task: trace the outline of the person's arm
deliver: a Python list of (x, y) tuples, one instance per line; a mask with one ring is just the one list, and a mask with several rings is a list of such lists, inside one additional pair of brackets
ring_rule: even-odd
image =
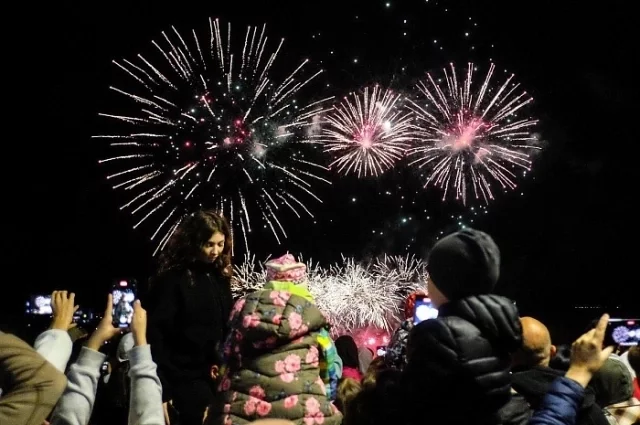
[(67, 382), (65, 376), (27, 344), (15, 336), (0, 332), (0, 385), (4, 390), (0, 402), (0, 424), (41, 425), (53, 408), (64, 390)]
[(338, 379), (337, 368), (335, 362), (335, 357), (338, 355), (334, 343), (326, 329), (322, 329), (318, 337), (318, 342), (321, 348), (320, 359), (320, 375), (324, 382), (326, 387), (326, 395), (330, 401), (335, 400), (337, 393)]
[(61, 372), (64, 373), (71, 355), (73, 346), (70, 335), (67, 330), (57, 329), (49, 329), (38, 336), (34, 344), (34, 349)]
[(86, 346), (82, 348), (77, 361), (70, 367), (68, 375), (68, 385), (53, 413), (51, 420), (51, 425), (87, 425), (91, 416), (95, 400), (101, 366), (105, 360), (106, 356), (98, 351), (109, 340), (120, 333), (120, 329), (114, 327), (112, 323), (112, 295), (109, 293), (104, 314), (102, 319), (88, 341)]
[(565, 377), (560, 377), (554, 381), (549, 390), (544, 397), (541, 405), (534, 413), (528, 424), (529, 425), (571, 425), (575, 424), (577, 412), (579, 407), (582, 402), (584, 394), (584, 388), (580, 384), (573, 380)]
[(71, 365), (67, 376), (68, 380), (67, 387), (56, 408), (51, 419), (51, 425), (87, 425), (91, 416), (95, 400), (100, 373), (101, 366), (106, 359), (105, 355), (95, 350), (83, 346), (76, 362)]
[(131, 380), (129, 418), (128, 425), (161, 425), (165, 423), (162, 401), (162, 387), (157, 374), (157, 368), (152, 359), (150, 347), (147, 343), (146, 335), (147, 325), (147, 313), (140, 305), (140, 301), (135, 301), (132, 322), (132, 331), (135, 342), (135, 346), (128, 353), (130, 364), (129, 376)]
[(180, 370), (176, 368), (171, 359), (171, 340), (177, 332), (176, 325), (178, 310), (178, 294), (176, 290), (179, 276), (171, 274), (161, 278), (154, 282), (148, 297), (145, 301), (145, 305), (148, 311), (147, 339), (151, 349), (152, 356), (158, 367), (158, 375), (162, 384), (163, 394), (163, 403), (172, 400), (172, 383), (180, 374)]

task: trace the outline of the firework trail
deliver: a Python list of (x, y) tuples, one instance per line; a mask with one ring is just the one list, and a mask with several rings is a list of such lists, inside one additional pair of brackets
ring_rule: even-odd
[(137, 111), (129, 115), (100, 114), (127, 125), (121, 134), (93, 136), (110, 140), (119, 153), (100, 162), (113, 164), (118, 170), (106, 177), (130, 196), (123, 208), (140, 218), (134, 228), (153, 218), (158, 224), (151, 238), (158, 243), (156, 253), (162, 248), (185, 215), (202, 207), (218, 209), (231, 220), (236, 234), (242, 234), (246, 246), (248, 234), (255, 226), (255, 217), (279, 240), (287, 235), (279, 218), (282, 209), (289, 210), (299, 217), (303, 214), (312, 215), (307, 205), (308, 200), (321, 201), (313, 192), (313, 182), (330, 183), (320, 176), (324, 169), (306, 157), (299, 147), (306, 139), (305, 130), (324, 109), (325, 99), (304, 105), (299, 105), (293, 97), (323, 71), (306, 72), (309, 67), (308, 59), (304, 61), (282, 81), (275, 82), (270, 76), (284, 40), (272, 51), (267, 46), (266, 27), (247, 27), (241, 52), (232, 47), (231, 24), (224, 31), (219, 21), (210, 19), (208, 37), (199, 38), (195, 30), (185, 38), (174, 27), (172, 34), (162, 33), (162, 40), (151, 42), (161, 57), (161, 65), (155, 65), (140, 54), (135, 61), (113, 61), (137, 86), (138, 91), (128, 91), (114, 87), (110, 89), (134, 102)]
[(523, 115), (533, 99), (515, 83), (513, 73), (502, 84), (493, 85), (495, 67), (492, 63), (484, 80), (477, 88), (474, 84), (474, 65), (469, 62), (464, 80), (459, 82), (454, 64), (444, 71), (444, 84), (428, 73), (426, 80), (417, 84), (418, 98), (409, 102), (409, 107), (416, 115), (415, 129), (418, 145), (409, 152), (409, 156), (415, 158), (410, 164), (426, 171), (425, 187), (433, 185), (443, 190), (443, 200), (452, 192), (457, 200), (467, 204), (467, 192), (471, 189), (476, 198), (486, 203), (495, 198), (492, 183), (496, 182), (504, 191), (516, 188), (517, 171), (529, 171), (532, 165), (531, 154), (541, 148), (535, 145), (537, 140), (532, 132), (538, 121), (530, 118), (516, 118), (516, 113)]
[(412, 140), (411, 113), (401, 110), (397, 105), (402, 96), (389, 90), (383, 91), (376, 85), (371, 91), (367, 88), (360, 94), (348, 96), (325, 117), (321, 134), (313, 139), (323, 144), (325, 152), (333, 154), (336, 158), (329, 166), (344, 174), (356, 173), (358, 177), (376, 176), (393, 167), (396, 162), (403, 157)]

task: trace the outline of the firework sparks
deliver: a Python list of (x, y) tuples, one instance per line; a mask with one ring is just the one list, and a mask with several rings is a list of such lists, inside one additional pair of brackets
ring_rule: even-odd
[(410, 164), (427, 171), (425, 187), (433, 185), (443, 190), (443, 201), (449, 193), (455, 192), (455, 199), (467, 204), (467, 193), (471, 188), (475, 197), (486, 203), (495, 198), (492, 183), (496, 182), (504, 190), (513, 190), (517, 185), (517, 171), (529, 171), (532, 165), (531, 154), (541, 148), (536, 145), (537, 139), (532, 132), (538, 121), (530, 118), (516, 118), (516, 114), (523, 113), (533, 100), (514, 80), (513, 73), (501, 84), (493, 85), (495, 66), (491, 65), (483, 82), (476, 88), (474, 84), (474, 65), (469, 62), (464, 81), (459, 82), (454, 65), (444, 71), (444, 86), (430, 74), (417, 85), (420, 99), (410, 101), (408, 106), (416, 115), (416, 130), (418, 145), (409, 152), (409, 156), (415, 158)]
[(99, 162), (113, 164), (120, 169), (107, 177), (131, 196), (123, 208), (140, 217), (135, 228), (154, 217), (158, 224), (151, 239), (159, 238), (158, 250), (162, 248), (184, 215), (202, 207), (217, 209), (229, 217), (236, 231), (244, 236), (255, 227), (254, 216), (258, 216), (264, 227), (270, 229), (278, 241), (287, 235), (279, 218), (281, 210), (290, 210), (299, 218), (301, 213), (312, 214), (305, 203), (310, 199), (321, 201), (313, 192), (313, 182), (330, 183), (321, 176), (324, 168), (305, 157), (300, 147), (306, 140), (306, 129), (323, 112), (326, 99), (300, 106), (293, 97), (323, 71), (308, 71), (310, 61), (306, 60), (280, 82), (272, 80), (273, 66), (281, 50), (284, 40), (269, 54), (265, 28), (248, 27), (240, 55), (232, 46), (231, 25), (225, 31), (218, 20), (210, 20), (208, 43), (194, 31), (189, 37), (183, 37), (174, 27), (172, 33), (162, 33), (162, 40), (151, 42), (161, 57), (161, 65), (156, 66), (140, 54), (135, 62), (127, 60), (113, 63), (137, 86), (138, 92), (111, 87), (113, 91), (135, 102), (138, 111), (130, 116), (119, 114), (100, 114), (105, 117), (137, 127), (135, 133), (126, 128), (121, 134), (93, 136), (108, 139), (120, 153)]
[(316, 141), (322, 143), (326, 152), (335, 155), (336, 159), (330, 164), (330, 168), (336, 168), (338, 172), (345, 174), (356, 173), (358, 177), (376, 176), (393, 167), (397, 161), (403, 157), (412, 140), (411, 113), (403, 112), (397, 105), (402, 96), (389, 90), (383, 91), (376, 85), (372, 90), (365, 88), (362, 94), (353, 94), (347, 97), (327, 115), (321, 134), (316, 137)]

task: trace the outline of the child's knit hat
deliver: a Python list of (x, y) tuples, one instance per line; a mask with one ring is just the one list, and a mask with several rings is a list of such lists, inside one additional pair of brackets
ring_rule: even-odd
[(283, 281), (292, 282), (297, 284), (306, 282), (307, 278), (306, 269), (306, 265), (303, 263), (297, 262), (294, 256), (288, 253), (280, 257), (266, 262), (267, 274), (267, 281)]

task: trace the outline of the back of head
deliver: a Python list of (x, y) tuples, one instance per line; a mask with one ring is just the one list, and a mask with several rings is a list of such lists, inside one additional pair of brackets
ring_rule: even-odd
[(372, 361), (364, 374), (361, 382), (363, 387), (375, 386), (378, 374), (387, 369), (385, 364), (384, 357), (381, 356), (376, 358)]
[(542, 322), (530, 317), (522, 317), (520, 321), (522, 325), (523, 335), (522, 347), (514, 354), (514, 365), (525, 368), (531, 368), (537, 366), (548, 366), (551, 358), (555, 351), (551, 343), (551, 337), (548, 329)]
[(406, 411), (421, 410), (414, 408), (406, 408), (404, 401), (400, 399), (400, 392), (401, 372), (389, 369), (380, 372), (375, 385), (364, 387), (361, 390), (348, 406), (343, 425), (387, 425), (401, 423), (403, 422), (398, 417)]
[(361, 384), (357, 381), (353, 379), (349, 378), (344, 378), (338, 386), (337, 390), (337, 394), (335, 404), (338, 409), (344, 414), (345, 414), (348, 408), (349, 403), (357, 396), (361, 389)]
[(465, 229), (446, 236), (436, 243), (429, 254), (427, 267), (431, 281), (444, 296), (450, 301), (464, 298), (473, 295), (488, 294), (492, 292), (498, 280), (500, 271), (500, 252), (498, 246), (488, 234), (474, 229)]
[(359, 369), (359, 365), (358, 350), (357, 346), (354, 340), (351, 336), (347, 335), (341, 335), (335, 342), (336, 349), (338, 354), (342, 360), (345, 367), (349, 367)]
[(604, 407), (627, 401), (632, 397), (633, 391), (633, 387), (631, 373), (624, 363), (615, 354), (608, 358), (600, 369), (594, 374), (589, 386), (595, 394), (596, 403), (602, 407)]

